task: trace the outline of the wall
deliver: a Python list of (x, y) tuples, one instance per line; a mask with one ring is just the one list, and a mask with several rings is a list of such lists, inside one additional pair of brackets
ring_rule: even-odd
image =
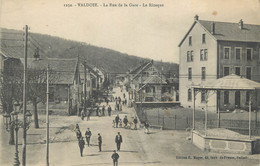
[[(180, 82), (179, 87), (179, 98), (182, 106), (187, 107), (193, 107), (193, 99), (190, 101), (188, 101), (188, 87), (192, 85), (196, 85), (200, 84), (202, 85), (209, 81), (215, 80), (217, 76), (217, 43), (211, 35), (207, 32), (205, 30), (199, 23), (196, 23), (192, 30), (182, 44), (179, 49), (180, 62), (179, 69), (180, 74), (179, 81)], [(208, 109), (213, 111), (216, 110), (216, 96), (214, 93), (210, 98), (208, 105)], [(207, 49), (208, 55), (207, 61), (200, 61), (200, 49)], [(205, 107), (205, 103), (201, 102), (201, 93), (196, 94), (196, 107), (198, 108)], [(193, 62), (187, 62), (187, 51), (193, 50)], [(201, 67), (206, 67), (206, 78), (204, 82), (201, 78)], [(192, 69), (192, 80), (188, 80), (188, 69), (190, 66)], [(202, 42), (202, 34), (205, 34), (206, 41), (204, 45)], [(189, 46), (189, 36), (192, 36), (192, 44), (193, 45)], [(193, 91), (192, 94), (193, 97)]]

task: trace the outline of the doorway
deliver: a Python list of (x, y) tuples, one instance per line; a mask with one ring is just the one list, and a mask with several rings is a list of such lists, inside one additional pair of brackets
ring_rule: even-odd
[(238, 108), (240, 108), (240, 91), (236, 91), (235, 94), (235, 106)]

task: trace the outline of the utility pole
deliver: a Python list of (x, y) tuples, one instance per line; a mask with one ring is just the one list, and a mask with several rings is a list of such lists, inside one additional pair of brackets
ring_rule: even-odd
[(86, 100), (86, 73), (87, 75), (86, 70), (86, 60), (84, 60), (84, 112), (86, 112), (86, 105), (87, 107), (86, 103), (87, 105)]
[[(28, 123), (26, 121), (27, 103), (27, 51), (28, 35), (28, 25), (25, 25), (25, 32), (24, 49), (24, 72), (23, 89), (23, 122), (24, 124)], [(26, 127), (24, 127), (23, 130), (23, 136), (22, 157), (22, 165), (25, 166), (26, 166), (26, 133), (27, 135)]]
[(140, 99), (141, 105), (140, 106), (142, 115), (142, 119), (143, 119), (144, 113), (142, 109), (142, 97), (143, 99), (142, 94), (142, 70), (141, 72), (141, 92)]
[(162, 88), (163, 90), (162, 85), (162, 74), (163, 70), (162, 63), (162, 59), (161, 61), (161, 76), (160, 74), (161, 80), (161, 91), (160, 95), (161, 93), (160, 97), (161, 99), (160, 100), (162, 101)]
[(77, 98), (77, 115), (80, 116), (79, 108), (80, 106), (80, 101), (79, 86), (80, 82), (79, 67), (79, 46), (78, 48), (78, 55), (77, 56), (78, 60), (76, 61), (78, 61), (77, 65), (78, 71), (78, 78), (77, 91), (77, 95), (78, 93)]
[(47, 67), (47, 84), (46, 99), (46, 166), (49, 166), (49, 64)]

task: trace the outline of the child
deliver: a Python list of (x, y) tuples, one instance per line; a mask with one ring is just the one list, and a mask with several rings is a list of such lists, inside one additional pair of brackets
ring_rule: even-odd
[(115, 128), (115, 120), (113, 120), (112, 124), (113, 126), (111, 127)]

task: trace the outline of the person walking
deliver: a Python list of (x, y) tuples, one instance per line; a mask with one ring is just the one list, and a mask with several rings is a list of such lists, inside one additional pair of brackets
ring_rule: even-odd
[(134, 129), (137, 130), (137, 121), (138, 123), (137, 118), (136, 116), (133, 121), (134, 125), (135, 125)]
[(119, 131), (117, 136), (116, 134), (115, 141), (117, 148), (117, 150), (120, 151), (121, 143), (123, 142), (122, 137), (120, 134), (120, 133)]
[(123, 120), (124, 126), (124, 128), (126, 128), (128, 123), (128, 120), (126, 115)]
[(113, 166), (118, 166), (118, 161), (119, 157), (118, 152), (117, 154), (115, 149), (114, 152), (111, 157), (113, 160)]
[(99, 132), (98, 134), (98, 140), (99, 152), (103, 151), (102, 150), (101, 148), (102, 144), (102, 138)]
[(87, 121), (90, 120), (90, 116), (93, 109), (94, 108), (92, 108), (88, 110), (87, 113)]
[(103, 104), (102, 111), (102, 116), (105, 116), (105, 106)]
[(77, 124), (75, 129), (76, 135), (76, 136), (78, 140), (79, 141), (82, 136), (81, 132), (79, 128), (79, 125)]
[(83, 155), (83, 151), (85, 144), (85, 140), (84, 142), (83, 137), (81, 137), (78, 142), (79, 148), (80, 148), (80, 152), (81, 158)]
[(96, 116), (99, 116), (99, 106), (97, 106), (96, 111)]
[(90, 130), (89, 129), (88, 127), (85, 133), (86, 141), (88, 145), (89, 148), (90, 142), (90, 138), (92, 134)]
[(118, 113), (116, 117), (115, 116), (116, 128), (118, 128), (119, 118), (120, 120)]
[(122, 104), (119, 104), (119, 111), (122, 111)]
[(83, 109), (81, 112), (81, 119), (84, 120), (85, 114)]
[(108, 115), (111, 116), (111, 112), (112, 110), (110, 105), (109, 104), (108, 111)]
[(119, 104), (121, 104), (121, 98), (119, 96), (118, 99)]
[(149, 126), (150, 126), (147, 120), (146, 122), (145, 120), (144, 125), (145, 129), (144, 133), (149, 134)]

